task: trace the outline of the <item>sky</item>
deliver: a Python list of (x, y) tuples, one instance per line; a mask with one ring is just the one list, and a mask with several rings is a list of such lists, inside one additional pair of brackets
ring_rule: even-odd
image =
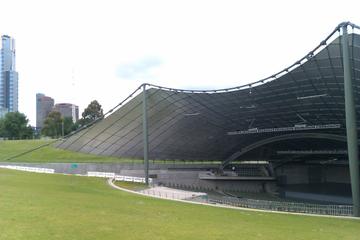
[(141, 84), (145, 82), (168, 87), (188, 89), (213, 89), (237, 86), (253, 82), (271, 75), (283, 69), (298, 60), (320, 43), (340, 22), (347, 21), (360, 25), (360, 1), (317, 1), (313, 0), (291, 1), (274, 0), (270, 1), (200, 0), (67, 0), (0, 0), (0, 35), (10, 35), (16, 40), (16, 67), (19, 74), (19, 111), (25, 113), (33, 126), (36, 121), (36, 93), (41, 93), (54, 98), (56, 103), (70, 102), (79, 106), (81, 112), (93, 100), (97, 99), (106, 111), (115, 106)]

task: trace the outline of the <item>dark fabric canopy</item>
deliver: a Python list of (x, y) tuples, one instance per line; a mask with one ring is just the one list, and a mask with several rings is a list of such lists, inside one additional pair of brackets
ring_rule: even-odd
[[(343, 78), (342, 53), (339, 35), (330, 44), (322, 44), (318, 51), (310, 54), (287, 69), (265, 80), (242, 87), (215, 91), (185, 91), (149, 85), (147, 91), (147, 101), (149, 140), (149, 159), (180, 160), (225, 160), (241, 158), (253, 158), (257, 156), (272, 156), (280, 150), (297, 150), (316, 149), (320, 150), (345, 149), (344, 142), (332, 136), (345, 136), (344, 86)], [(142, 94), (140, 93), (109, 116), (90, 127), (64, 140), (57, 145), (60, 148), (101, 155), (137, 158), (143, 158), (142, 111)], [(349, 34), (349, 45), (357, 115), (360, 111), (360, 35)], [(255, 146), (245, 155), (236, 153), (250, 145)], [(273, 137), (287, 135), (283, 140)], [(275, 140), (266, 143), (266, 139)], [(316, 136), (305, 135), (310, 133)]]

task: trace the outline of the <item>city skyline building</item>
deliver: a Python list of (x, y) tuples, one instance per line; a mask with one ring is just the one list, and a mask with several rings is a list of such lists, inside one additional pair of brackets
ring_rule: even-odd
[(15, 40), (6, 34), (1, 37), (2, 41), (2, 47), (0, 53), (0, 117), (4, 115), (8, 112), (14, 112), (18, 111), (18, 72), (16, 71), (15, 58), (16, 54), (15, 47)]
[(79, 107), (76, 105), (69, 103), (57, 103), (53, 108), (54, 111), (60, 112), (62, 117), (71, 117), (73, 122), (75, 123), (79, 118)]
[(36, 127), (37, 129), (41, 129), (48, 114), (53, 110), (54, 104), (54, 99), (45, 95), (41, 93), (37, 93), (36, 96)]

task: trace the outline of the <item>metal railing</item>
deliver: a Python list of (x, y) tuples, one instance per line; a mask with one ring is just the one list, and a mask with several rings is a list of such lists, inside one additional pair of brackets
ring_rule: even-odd
[(316, 214), (321, 215), (344, 216), (353, 216), (353, 205), (337, 205), (315, 204), (310, 203), (290, 202), (276, 201), (262, 200), (248, 199), (244, 198), (226, 197), (212, 197), (208, 199), (209, 203), (220, 204), (228, 205), (237, 207), (259, 209), (264, 210), (275, 211), (292, 212), (297, 213)]
[(152, 189), (147, 189), (139, 191), (141, 193), (152, 196), (169, 199), (186, 200), (192, 201), (195, 198), (204, 198), (207, 196), (206, 193), (183, 191), (172, 189), (164, 188), (166, 189), (156, 188), (150, 188)]

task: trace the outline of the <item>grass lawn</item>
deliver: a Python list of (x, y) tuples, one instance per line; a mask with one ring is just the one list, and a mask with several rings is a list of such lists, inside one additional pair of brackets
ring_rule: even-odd
[[(13, 159), (9, 162), (129, 162), (136, 161), (140, 162), (141, 160), (124, 159), (115, 157), (110, 157), (93, 155), (58, 149), (52, 146), (47, 146), (27, 154)], [(11, 141), (0, 141), (0, 161), (5, 162), (7, 158), (32, 149), (50, 142), (49, 140), (15, 140)]]
[(150, 187), (143, 183), (130, 182), (120, 181), (115, 181), (114, 183), (115, 185), (123, 188), (126, 189), (134, 191), (136, 191), (144, 190)]
[[(7, 160), (8, 158), (51, 142), (51, 140), (12, 140), (4, 141), (0, 140), (0, 162), (31, 162), (35, 163), (50, 162), (59, 162), (64, 163), (71, 162), (75, 162), (79, 163), (84, 162), (94, 163), (95, 162), (104, 163), (108, 162), (137, 163), (143, 163), (143, 159), (130, 159), (114, 157), (100, 156), (91, 154), (87, 154), (65, 150), (56, 148), (50, 145), (37, 150), (22, 156), (9, 160)], [(186, 163), (190, 163), (197, 164), (195, 163), (208, 164), (218, 164), (221, 162), (207, 161), (194, 161)], [(166, 163), (174, 163), (173, 161), (155, 160), (156, 161), (150, 160), (153, 163), (161, 164)], [(180, 164), (185, 162), (178, 161)]]
[(142, 239), (146, 240), (169, 239), (183, 240), (240, 239), (278, 240), (285, 239), (297, 240), (302, 239), (340, 239), (347, 240), (360, 238), (360, 221), (356, 220), (302, 216), (256, 212), (219, 208), (182, 203), (140, 196), (114, 189), (107, 185), (104, 179), (72, 176), (39, 174), (0, 169), (0, 239), (8, 240), (19, 239), (33, 240), (52, 239), (104, 239), (108, 240), (117, 239)]

